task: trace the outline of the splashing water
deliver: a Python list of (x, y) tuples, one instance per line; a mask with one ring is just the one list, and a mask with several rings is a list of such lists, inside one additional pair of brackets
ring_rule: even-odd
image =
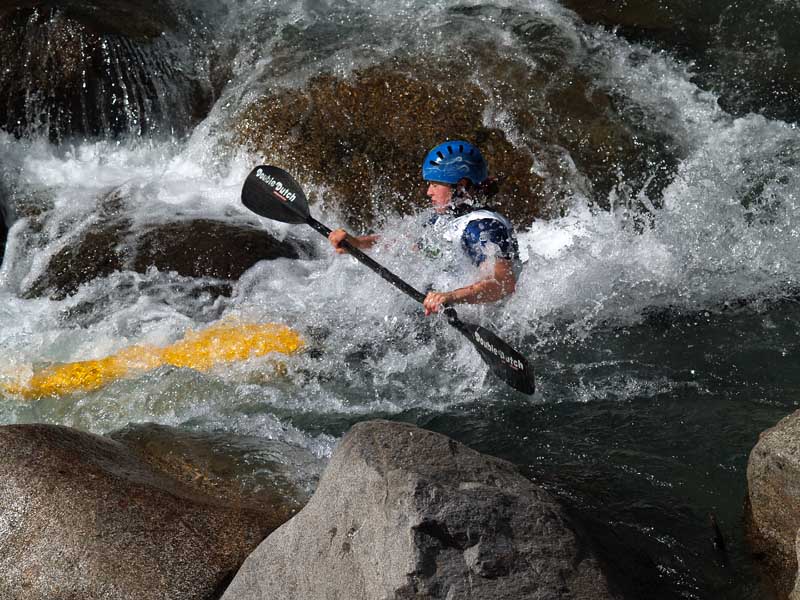
[[(191, 331), (231, 319), (244, 323), (285, 323), (306, 342), (306, 351), (279, 357), (283, 366), (277, 378), (267, 356), (258, 355), (206, 371), (144, 351), (132, 359), (157, 367), (61, 398), (44, 396), (22, 403), (16, 394), (0, 392), (0, 423), (51, 421), (105, 433), (141, 421), (282, 440), (328, 456), (337, 437), (358, 419), (386, 416), (412, 420), (515, 462), (590, 520), (638, 568), (640, 553), (654, 563), (662, 598), (758, 598), (738, 522), (744, 491), (744, 463), (758, 433), (794, 407), (800, 383), (795, 370), (800, 220), (800, 133), (795, 125), (754, 114), (734, 118), (719, 107), (715, 95), (694, 85), (688, 65), (579, 22), (571, 12), (552, 2), (481, 4), (407, 2), (401, 4), (345, 2), (227, 3), (213, 46), (231, 65), (230, 78), (209, 116), (185, 139), (109, 139), (51, 144), (0, 134), (0, 168), (11, 229), (0, 278), (0, 345), (5, 379), (38, 373), (43, 365), (107, 360), (128, 348), (167, 347)], [(681, 160), (658, 199), (622, 178), (607, 199), (611, 210), (596, 209), (575, 166), (567, 210), (558, 218), (530, 223), (517, 233), (526, 263), (515, 296), (497, 306), (460, 308), (463, 318), (484, 324), (532, 358), (540, 390), (529, 400), (491, 377), (472, 348), (439, 317), (423, 319), (421, 309), (347, 256), (335, 256), (314, 230), (259, 220), (239, 204), (241, 184), (258, 157), (230, 145), (230, 126), (237, 110), (272, 85), (299, 86), (320, 71), (343, 75), (365, 65), (412, 52), (444, 53), (476, 37), (533, 62), (519, 19), (558, 30), (565, 56), (591, 70), (593, 83), (620, 99), (638, 126), (669, 138)], [(97, 200), (115, 190), (127, 199), (121, 210), (134, 227), (200, 217), (258, 225), (279, 239), (298, 239), (313, 247), (312, 259), (260, 261), (234, 285), (232, 295), (209, 298), (198, 291), (208, 282), (157, 271), (119, 272), (88, 282), (65, 299), (25, 298), (20, 293), (96, 215)], [(378, 231), (384, 239), (372, 256), (421, 290), (442, 270), (438, 262), (408, 251), (425, 216), (382, 215)], [(706, 550), (706, 513), (713, 510), (728, 535), (736, 574), (719, 570), (713, 550)], [(499, 127), (516, 145), (528, 145), (531, 135), (502, 108), (502, 93), (493, 91), (495, 106), (483, 116), (487, 127)], [(333, 228), (346, 220), (326, 200), (325, 181), (307, 184), (314, 216)]]

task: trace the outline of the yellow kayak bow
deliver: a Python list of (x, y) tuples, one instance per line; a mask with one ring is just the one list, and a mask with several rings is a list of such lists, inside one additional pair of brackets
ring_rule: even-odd
[(243, 360), (273, 353), (291, 354), (304, 347), (304, 341), (297, 332), (282, 324), (268, 323), (263, 324), (226, 322), (198, 331), (191, 331), (182, 339), (166, 348), (147, 345), (132, 346), (106, 358), (54, 365), (35, 372), (27, 382), (7, 385), (5, 391), (28, 398), (65, 394), (78, 391), (89, 391), (97, 389), (115, 380), (147, 371), (165, 365), (207, 371), (220, 364)]

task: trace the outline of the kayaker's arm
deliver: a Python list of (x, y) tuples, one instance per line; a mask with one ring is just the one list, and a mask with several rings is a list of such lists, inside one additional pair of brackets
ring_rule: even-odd
[(492, 266), (484, 262), (484, 266), (488, 267), (486, 275), (473, 284), (447, 292), (431, 292), (427, 295), (423, 304), (425, 308), (425, 314), (428, 315), (439, 310), (443, 304), (460, 304), (465, 303), (472, 304), (491, 303), (503, 299), (516, 291), (516, 278), (511, 260), (503, 259), (495, 259)]
[(381, 238), (376, 234), (361, 236), (352, 236), (343, 229), (336, 229), (329, 234), (328, 238), (337, 253), (347, 253), (346, 249), (341, 247), (341, 243), (346, 239), (351, 245), (362, 250), (370, 248)]

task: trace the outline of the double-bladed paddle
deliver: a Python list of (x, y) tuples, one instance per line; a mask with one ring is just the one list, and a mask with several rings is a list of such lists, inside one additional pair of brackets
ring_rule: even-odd
[[(292, 224), (306, 223), (327, 238), (332, 230), (310, 216), (307, 199), (300, 185), (285, 171), (277, 167), (261, 165), (255, 168), (246, 179), (242, 191), (242, 203), (256, 214), (270, 219)], [(533, 394), (535, 389), (534, 374), (525, 357), (514, 349), (492, 332), (480, 326), (464, 322), (458, 316), (454, 308), (445, 306), (444, 311), (447, 321), (468, 339), (491, 370), (513, 388), (526, 394)], [(426, 296), (345, 240), (341, 244), (356, 259), (419, 303), (423, 303)]]

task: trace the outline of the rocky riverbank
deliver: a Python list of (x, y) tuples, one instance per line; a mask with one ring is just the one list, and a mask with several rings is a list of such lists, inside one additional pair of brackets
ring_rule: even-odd
[(22, 425), (0, 427), (0, 591), (4, 597), (22, 600), (70, 595), (86, 598), (151, 598), (210, 599), (219, 597), (240, 564), (244, 563), (223, 598), (349, 598), (401, 597), (448, 598), (621, 598), (590, 538), (548, 494), (517, 473), (512, 464), (482, 455), (444, 436), (403, 423), (373, 421), (357, 424), (340, 442), (310, 503), (244, 560), (257, 544), (305, 501), (302, 493), (247, 496), (229, 483), (211, 486), (201, 470), (175, 457), (186, 457), (191, 437), (160, 428), (142, 430), (135, 427), (115, 435), (119, 441), (58, 426)]
[(39, 425), (14, 425), (0, 427), (0, 597), (18, 600), (53, 598), (118, 599), (165, 599), (216, 598), (244, 558), (271, 531), (290, 516), (293, 507), (287, 503), (256, 505), (236, 497), (219, 495), (175, 477), (139, 456), (131, 447), (107, 438), (59, 426)]
[(800, 410), (781, 420), (776, 426), (762, 433), (750, 456), (747, 469), (748, 495), (745, 518), (750, 542), (756, 557), (762, 565), (765, 577), (774, 588), (777, 598), (796, 600), (800, 598), (800, 579), (798, 575), (798, 535), (800, 531)]
[[(348, 599), (395, 598), (637, 598), (605, 549), (545, 491), (520, 475), (510, 463), (483, 455), (443, 435), (399, 422), (368, 421), (356, 424), (339, 443), (312, 496), (281, 474), (287, 468), (314, 474), (317, 458), (266, 439), (247, 443), (276, 458), (269, 484), (248, 485), (233, 473), (239, 468), (219, 452), (225, 440), (211, 443), (205, 434), (192, 434), (157, 425), (133, 426), (107, 437), (49, 425), (0, 426), (0, 594), (22, 600), (76, 593), (84, 598), (186, 598), (232, 600), (334, 598)], [(763, 433), (749, 460), (746, 518), (750, 543), (777, 598), (800, 599), (797, 581), (797, 537), (800, 525), (800, 410)]]

